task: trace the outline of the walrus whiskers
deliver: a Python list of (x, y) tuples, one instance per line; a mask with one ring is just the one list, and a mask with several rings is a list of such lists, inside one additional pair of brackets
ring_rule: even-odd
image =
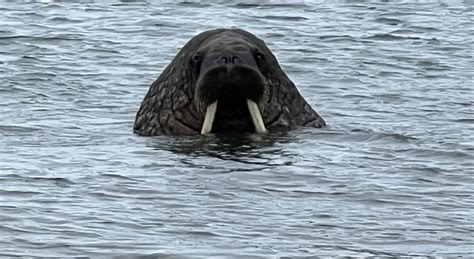
[(258, 133), (266, 133), (267, 131), (264, 124), (260, 111), (257, 104), (253, 101), (249, 99), (247, 99), (247, 104), (253, 123), (255, 127), (255, 131)]
[(205, 115), (204, 122), (202, 126), (201, 134), (207, 134), (211, 132), (217, 108), (217, 100), (207, 107)]

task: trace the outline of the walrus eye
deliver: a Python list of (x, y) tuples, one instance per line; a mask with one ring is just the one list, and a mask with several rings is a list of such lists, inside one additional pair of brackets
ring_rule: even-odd
[(196, 54), (192, 56), (191, 61), (196, 64), (199, 64), (201, 62), (202, 58), (199, 54)]
[(257, 51), (254, 54), (254, 58), (258, 67), (261, 72), (265, 72), (266, 71), (266, 67), (265, 56), (261, 53)]
[(260, 62), (264, 60), (264, 58), (263, 54), (262, 54), (258, 52), (254, 54), (254, 57), (257, 62)]
[(195, 54), (191, 57), (190, 62), (193, 68), (196, 73), (199, 73), (203, 57), (199, 54)]
[(264, 69), (265, 65), (265, 56), (261, 53), (257, 51), (256, 53), (255, 51), (254, 58), (255, 60), (260, 69), (260, 70)]

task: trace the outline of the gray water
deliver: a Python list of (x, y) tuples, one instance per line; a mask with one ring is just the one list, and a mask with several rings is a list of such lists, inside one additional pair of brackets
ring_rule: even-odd
[[(277, 256), (343, 255), (352, 256), (455, 255), (472, 256), (474, 252), (474, 100), (473, 67), (474, 3), (470, 1), (449, 1), (377, 2), (360, 0), (327, 2), (264, 1), (254, 5), (252, 1), (160, 2), (149, 3), (138, 1), (67, 3), (27, 3), (0, 1), (0, 256), (131, 256), (146, 255), (209, 256), (214, 255)], [(326, 129), (299, 128), (286, 133), (255, 135), (160, 137), (140, 137), (132, 133), (134, 116), (149, 86), (185, 42), (202, 30), (232, 26), (244, 28), (264, 39), (305, 98), (330, 124)]]

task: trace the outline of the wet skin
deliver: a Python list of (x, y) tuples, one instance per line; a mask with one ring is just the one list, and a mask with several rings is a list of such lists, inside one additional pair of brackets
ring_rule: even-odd
[(263, 41), (250, 33), (239, 29), (217, 29), (203, 32), (191, 39), (181, 50), (152, 85), (141, 104), (134, 125), (134, 132), (140, 135), (150, 136), (163, 134), (174, 135), (185, 135), (236, 132), (255, 132), (262, 133), (279, 129), (290, 129), (297, 126), (322, 127), (326, 125), (324, 121), (311, 107), (299, 93), (296, 87), (283, 71), (272, 53)]

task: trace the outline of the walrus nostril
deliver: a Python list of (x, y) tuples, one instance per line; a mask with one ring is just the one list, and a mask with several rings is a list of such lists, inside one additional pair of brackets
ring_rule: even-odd
[(236, 56), (232, 56), (226, 57), (228, 56), (225, 56), (221, 57), (221, 58), (225, 65), (230, 64), (236, 64), (236, 62), (240, 59)]

